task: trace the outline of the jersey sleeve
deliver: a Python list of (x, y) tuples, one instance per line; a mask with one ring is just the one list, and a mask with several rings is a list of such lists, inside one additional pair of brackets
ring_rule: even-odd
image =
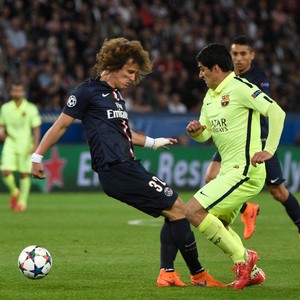
[(239, 79), (244, 83), (244, 87), (243, 85), (239, 87), (239, 92), (243, 105), (258, 112), (264, 116), (267, 116), (267, 112), (270, 105), (276, 101), (271, 98), (255, 85), (244, 79)]
[(266, 142), (264, 150), (267, 151), (273, 155), (275, 152), (277, 148), (280, 141), (280, 138), (283, 130), (285, 117), (285, 113), (276, 102), (273, 102), (269, 107), (268, 112), (267, 110), (267, 115), (269, 119), (269, 133)]
[(35, 128), (41, 125), (42, 122), (41, 119), (39, 112), (36, 106), (34, 105), (32, 105), (32, 118), (31, 127), (34, 128)]
[(249, 108), (257, 111), (261, 114), (268, 118), (269, 122), (269, 133), (266, 141), (265, 150), (272, 154), (274, 154), (278, 146), (283, 128), (285, 116), (284, 112), (276, 102), (262, 91), (255, 85), (246, 81), (244, 82), (247, 87), (240, 88), (241, 99), (243, 99), (243, 105)]
[(89, 104), (89, 99), (86, 95), (90, 94), (87, 87), (83, 84), (81, 84), (73, 90), (68, 99), (66, 104), (63, 109), (63, 112), (68, 115), (76, 119), (82, 120), (80, 119), (82, 119)]

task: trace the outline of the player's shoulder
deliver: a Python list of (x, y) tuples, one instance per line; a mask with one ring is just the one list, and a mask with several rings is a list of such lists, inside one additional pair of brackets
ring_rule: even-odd
[(38, 106), (34, 103), (28, 100), (29, 99), (25, 99), (23, 100), (24, 104), (24, 107), (26, 107), (25, 109), (28, 111), (32, 111), (34, 112), (38, 110)]
[(246, 72), (242, 74), (241, 73), (241, 77), (248, 79), (249, 81), (254, 83), (257, 84), (261, 82), (269, 82), (269, 80), (265, 72), (262, 68), (252, 65), (250, 69)]
[(231, 90), (231, 94), (240, 95), (251, 95), (257, 88), (255, 85), (246, 78), (238, 76), (236, 76), (235, 75), (234, 80), (232, 80)]
[(9, 101), (4, 102), (0, 108), (2, 112), (5, 110), (9, 110), (15, 107), (14, 105), (14, 101), (13, 100), (9, 100)]
[(252, 66), (252, 67), (249, 71), (251, 72), (253, 76), (261, 78), (265, 80), (266, 81), (268, 81), (267, 75), (265, 71), (261, 68), (256, 66)]
[(22, 100), (26, 103), (26, 105), (32, 108), (36, 108), (38, 106), (36, 104), (27, 99)]

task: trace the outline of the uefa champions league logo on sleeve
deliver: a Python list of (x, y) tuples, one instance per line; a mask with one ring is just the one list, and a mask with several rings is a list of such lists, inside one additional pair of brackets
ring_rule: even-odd
[(68, 98), (67, 105), (69, 107), (74, 107), (76, 105), (77, 101), (76, 97), (73, 95), (72, 95)]

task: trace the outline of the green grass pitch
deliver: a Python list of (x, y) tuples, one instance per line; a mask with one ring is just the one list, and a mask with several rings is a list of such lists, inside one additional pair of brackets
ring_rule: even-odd
[[(220, 299), (224, 300), (239, 299), (245, 300), (272, 299), (300, 299), (300, 240), (295, 227), (286, 214), (282, 205), (273, 200), (268, 193), (262, 192), (256, 199), (261, 209), (257, 221), (256, 231), (251, 239), (244, 241), (246, 247), (257, 250), (260, 256), (259, 265), (267, 273), (265, 285), (246, 288), (240, 292), (229, 288), (204, 288), (191, 286), (187, 269), (179, 253), (176, 262), (176, 269), (181, 275), (181, 279), (189, 285), (185, 287), (159, 288), (154, 285), (159, 272), (159, 235), (162, 218), (154, 219), (100, 193), (69, 193), (31, 194), (28, 209), (24, 212), (13, 212), (8, 209), (8, 193), (0, 193), (1, 224), (0, 245), (0, 299), (51, 299), (79, 299), (122, 299), (126, 300), (139, 299)], [(38, 244), (48, 249), (53, 256), (53, 267), (48, 276), (40, 280), (31, 280), (24, 277), (17, 268), (17, 258), (22, 249), (33, 244)], [(227, 283), (234, 279), (231, 262), (222, 251), (210, 243), (199, 232), (195, 232), (198, 245), (199, 256), (203, 265), (216, 278)], [(239, 217), (233, 227), (242, 237), (243, 227)], [(180, 196), (187, 201), (193, 193), (185, 192)], [(300, 193), (295, 195), (300, 199)]]

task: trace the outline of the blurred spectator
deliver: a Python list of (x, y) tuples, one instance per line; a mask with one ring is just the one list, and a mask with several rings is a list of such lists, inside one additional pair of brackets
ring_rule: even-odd
[(176, 94), (175, 92), (171, 94), (171, 96), (170, 100), (168, 104), (168, 108), (169, 112), (174, 113), (186, 113), (187, 111), (187, 110), (186, 106), (182, 103), (181, 98), (181, 97), (177, 92)]
[(169, 108), (168, 104), (169, 102), (169, 98), (168, 94), (164, 93), (160, 93), (157, 98), (157, 103), (155, 107), (155, 111), (158, 112), (169, 112)]
[[(300, 5), (298, 0), (278, 1), (261, 0), (225, 1), (215, 1), (143, 0), (139, 1), (131, 0), (47, 1), (3, 0), (0, 7), (0, 100), (8, 101), (7, 88), (18, 73), (22, 79), (30, 99), (43, 109), (56, 109), (64, 103), (67, 92), (74, 88), (79, 82), (92, 75), (93, 58), (105, 38), (124, 36), (130, 39), (138, 39), (149, 52), (154, 63), (154, 73), (143, 81), (143, 91), (134, 92), (128, 88), (127, 94), (132, 110), (143, 112), (157, 111), (173, 105), (171, 95), (177, 94), (188, 111), (198, 111), (207, 87), (198, 79), (199, 71), (195, 62), (195, 56), (202, 47), (211, 42), (219, 42), (229, 46), (233, 37), (242, 34), (248, 35), (255, 41), (256, 55), (255, 61), (266, 71), (271, 83), (271, 94), (286, 111), (300, 111), (297, 96), (300, 92)], [(52, 83), (57, 74), (61, 79), (60, 92), (54, 92)], [(156, 107), (163, 100), (158, 98), (167, 98), (167, 105)], [(55, 95), (53, 103), (50, 99), (50, 95)]]
[(8, 38), (10, 46), (14, 47), (17, 50), (25, 48), (27, 43), (27, 38), (26, 34), (20, 25), (24, 22), (23, 21), (20, 16), (16, 16), (11, 19), (11, 22), (7, 24), (7, 28), (5, 29), (5, 33)]
[(147, 95), (145, 91), (145, 89), (142, 85), (138, 85), (133, 89), (131, 89), (131, 93), (132, 94), (128, 93), (128, 88), (123, 95), (124, 99), (126, 99), (126, 106), (128, 110), (133, 112), (144, 113), (153, 111), (153, 106), (151, 102), (147, 97)]

